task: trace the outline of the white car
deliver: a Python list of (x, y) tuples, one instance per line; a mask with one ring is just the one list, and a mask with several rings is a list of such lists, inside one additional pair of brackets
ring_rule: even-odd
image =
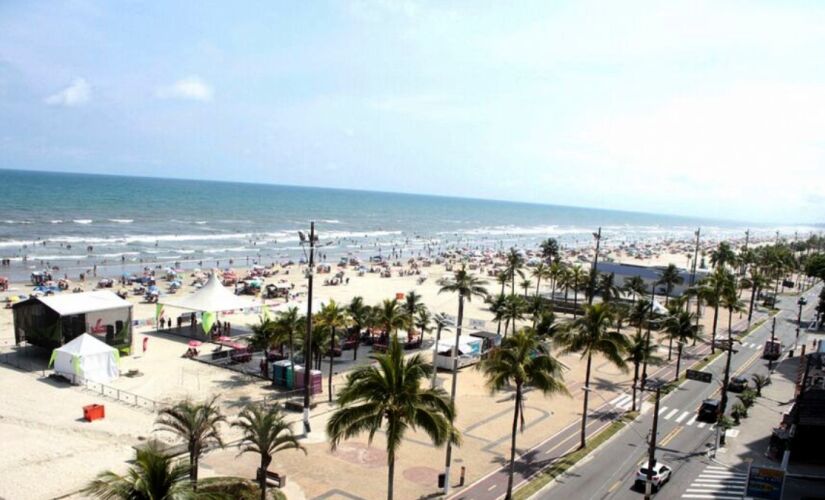
[[(666, 465), (658, 461), (653, 468), (652, 485), (653, 491), (658, 491), (671, 477), (672, 469)], [(635, 484), (637, 488), (644, 490), (647, 479), (648, 469), (646, 464), (637, 471)]]

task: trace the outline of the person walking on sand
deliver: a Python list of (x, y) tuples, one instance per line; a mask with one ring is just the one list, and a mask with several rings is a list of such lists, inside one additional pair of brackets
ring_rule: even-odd
[(142, 343), (142, 351), (144, 354), (147, 350), (148, 346), (148, 337), (146, 336), (144, 336)]

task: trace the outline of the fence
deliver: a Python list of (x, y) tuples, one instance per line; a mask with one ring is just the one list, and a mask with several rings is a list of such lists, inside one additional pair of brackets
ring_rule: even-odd
[(153, 412), (160, 410), (160, 404), (153, 400), (130, 392), (119, 389), (97, 382), (89, 381), (84, 379), (78, 380), (74, 377), (72, 383), (92, 392), (99, 394), (104, 397), (111, 399)]

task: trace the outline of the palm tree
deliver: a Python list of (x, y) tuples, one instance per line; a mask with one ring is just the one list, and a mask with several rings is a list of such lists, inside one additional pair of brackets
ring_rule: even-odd
[(432, 366), (425, 363), (419, 353), (405, 360), (403, 349), (396, 336), (393, 336), (387, 353), (371, 356), (378, 363), (355, 368), (348, 376), (345, 386), (339, 393), (337, 399), (337, 408), (327, 422), (327, 433), (330, 438), (331, 449), (335, 450), (341, 441), (366, 432), (370, 443), (376, 433), (383, 428), (386, 434), (386, 442), (388, 469), (388, 484), (387, 499), (392, 500), (396, 454), (407, 430), (423, 430), (437, 447), (447, 443), (459, 445), (461, 441), (460, 433), (453, 424), (455, 417), (455, 407), (443, 389), (422, 389), (421, 382), (431, 374)]
[(724, 241), (719, 243), (716, 249), (711, 250), (710, 255), (710, 261), (712, 266), (717, 269), (720, 268), (724, 268), (726, 265), (731, 266), (735, 266), (736, 256), (734, 251), (731, 247), (730, 243)]
[(586, 429), (590, 374), (593, 354), (601, 354), (609, 361), (621, 369), (626, 371), (626, 364), (622, 356), (627, 348), (627, 339), (619, 332), (609, 330), (613, 320), (611, 310), (608, 304), (601, 303), (585, 306), (583, 316), (572, 321), (561, 337), (562, 353), (576, 352), (587, 358), (581, 434), (581, 448), (586, 447)]
[(346, 328), (348, 320), (347, 312), (345, 308), (340, 307), (332, 298), (322, 309), (318, 314), (317, 323), (319, 329), (327, 328), (330, 335), (328, 352), (329, 358), (328, 387), (329, 397), (329, 402), (332, 403), (332, 383), (336, 330), (340, 328)]
[(414, 321), (415, 326), (420, 333), (422, 342), (425, 334), (431, 330), (430, 324), (432, 320), (432, 316), (429, 311), (425, 306), (419, 309)]
[(283, 346), (282, 342), (283, 340), (282, 332), (275, 321), (267, 317), (261, 316), (258, 323), (251, 325), (252, 336), (250, 340), (250, 345), (257, 349), (264, 351), (264, 357), (266, 358), (270, 349), (277, 345)]
[(655, 354), (656, 350), (650, 343), (647, 337), (642, 333), (641, 327), (628, 339), (627, 356), (624, 361), (632, 363), (634, 367), (634, 373), (632, 387), (632, 406), (631, 411), (637, 411), (637, 390), (640, 373), (639, 371), (642, 364), (655, 365), (661, 364), (662, 360)]
[(425, 307), (422, 301), (421, 295), (412, 290), (406, 294), (402, 308), (407, 316), (408, 339), (409, 341), (410, 334), (409, 330), (413, 329), (414, 323), (414, 316), (421, 308)]
[(370, 312), (369, 306), (365, 305), (361, 296), (355, 296), (351, 301), (347, 309), (348, 314), (351, 320), (356, 333), (355, 342), (355, 346), (353, 352), (353, 360), (357, 360), (357, 353), (360, 343), (361, 333), (364, 328), (368, 325)]
[(533, 267), (532, 275), (536, 280), (535, 296), (538, 296), (542, 279), (550, 279), (550, 266), (544, 262), (540, 262), (534, 269)]
[(528, 290), (532, 287), (532, 283), (530, 280), (526, 279), (521, 281), (519, 285), (524, 291), (523, 297), (526, 299), (527, 298)]
[(502, 293), (494, 297), (490, 296), (485, 300), (488, 306), (487, 310), (493, 314), (493, 321), (497, 321), (497, 334), (501, 334), (501, 324), (504, 319), (504, 311), (508, 297), (503, 293)]
[(699, 296), (707, 305), (713, 306), (714, 310), (714, 316), (712, 325), (711, 340), (711, 347), (712, 353), (715, 353), (715, 343), (718, 321), (718, 314), (723, 291), (731, 279), (730, 275), (723, 267), (717, 267), (714, 271), (702, 280)]
[(532, 320), (532, 327), (535, 329), (536, 324), (543, 314), (546, 308), (545, 301), (542, 297), (537, 295), (530, 297), (526, 300), (526, 312), (531, 316)]
[(507, 337), (509, 327), (512, 325), (512, 331), (516, 331), (517, 327), (516, 323), (525, 319), (525, 314), (527, 311), (527, 304), (524, 298), (519, 296), (511, 295), (505, 298), (504, 307), (502, 312), (502, 316), (505, 321), (504, 337)]
[(190, 468), (184, 461), (176, 461), (168, 455), (161, 452), (154, 443), (149, 446), (136, 451), (136, 459), (126, 474), (122, 476), (110, 471), (102, 472), (82, 490), (82, 494), (102, 499), (145, 500), (186, 500), (207, 496), (197, 494), (193, 488), (193, 484), (190, 480)]
[(601, 273), (596, 282), (595, 293), (601, 296), (603, 301), (607, 303), (610, 303), (621, 297), (621, 293), (620, 289), (615, 282), (615, 273)]
[[(700, 338), (700, 331), (698, 327), (695, 323), (695, 315), (687, 311), (680, 311), (667, 317), (664, 322), (664, 329), (669, 338), (671, 346), (674, 340), (677, 342), (677, 357), (676, 370), (674, 379), (675, 381), (679, 379), (680, 366), (683, 348), (685, 343), (696, 340)], [(670, 352), (668, 358), (670, 361)]]
[(516, 248), (511, 248), (506, 256), (506, 273), (511, 282), (511, 295), (515, 295), (515, 281), (516, 275), (522, 275), (522, 269), (525, 263), (524, 258), (520, 252)]
[(555, 294), (557, 286), (560, 282), (560, 278), (563, 276), (565, 269), (564, 265), (561, 262), (555, 261), (550, 265), (549, 273), (549, 277), (551, 280), (551, 298), (555, 299)]
[(540, 245), (542, 256), (545, 261), (549, 263), (556, 262), (560, 259), (560, 251), (558, 241), (554, 238), (546, 238)]
[(569, 269), (569, 273), (567, 277), (568, 283), (574, 294), (574, 311), (573, 315), (575, 319), (579, 313), (578, 304), (578, 291), (582, 289), (582, 287), (586, 285), (586, 281), (588, 277), (588, 272), (583, 270), (582, 266), (576, 265)]
[(397, 330), (406, 327), (408, 317), (405, 313), (399, 306), (398, 302), (392, 299), (385, 299), (380, 305), (376, 306), (376, 319), (378, 324), (381, 325), (387, 334), (397, 336)]
[(732, 317), (734, 312), (743, 312), (745, 309), (744, 303), (739, 299), (736, 286), (732, 276), (731, 275), (731, 280), (726, 284), (721, 297), (720, 305), (729, 311), (728, 325), (729, 337), (732, 337)]
[(276, 453), (291, 449), (300, 450), (306, 453), (306, 449), (300, 444), (285, 420), (279, 407), (272, 407), (268, 408), (259, 404), (249, 404), (239, 414), (237, 422), (232, 422), (232, 426), (240, 428), (243, 434), (239, 444), (242, 453), (250, 452), (260, 454), (260, 468), (258, 476), (261, 495), (261, 500), (266, 500), (267, 477), (265, 473)]
[(212, 445), (223, 447), (224, 445), (220, 435), (219, 424), (226, 421), (217, 404), (217, 396), (200, 403), (195, 403), (189, 400), (182, 401), (161, 410), (156, 420), (156, 424), (159, 429), (175, 434), (185, 441), (189, 455), (190, 479), (193, 484), (193, 488), (197, 487), (199, 460), (205, 447)]
[(433, 370), (431, 384), (431, 388), (435, 388), (437, 375), (436, 358), (438, 354), (438, 345), (440, 341), (442, 331), (450, 331), (449, 327), (452, 323), (443, 313), (434, 314), (433, 320), (436, 326), (436, 331), (435, 348), (433, 352)]
[(501, 286), (501, 290), (500, 294), (503, 295), (505, 294), (505, 288), (509, 281), (509, 276), (507, 273), (506, 269), (501, 271), (496, 274), (496, 282)]
[(659, 284), (665, 285), (666, 295), (666, 305), (668, 304), (670, 296), (675, 286), (682, 284), (684, 280), (675, 264), (670, 263), (663, 271), (659, 279)]
[(632, 294), (634, 302), (636, 302), (640, 296), (644, 296), (647, 292), (647, 287), (644, 280), (641, 276), (632, 276), (634, 277), (625, 278), (623, 288), (626, 293)]
[(752, 266), (749, 270), (749, 276), (743, 278), (741, 282), (742, 286), (749, 288), (751, 293), (748, 310), (748, 323), (752, 322), (752, 316), (756, 298), (759, 294), (761, 290), (769, 285), (769, 280), (762, 270)]
[[(457, 386), (457, 361), (460, 338), (462, 329), (465, 301), (471, 301), (474, 296), (483, 299), (487, 299), (486, 281), (467, 272), (466, 267), (462, 266), (460, 270), (456, 272), (453, 279), (443, 279), (439, 281), (439, 294), (445, 292), (458, 294), (458, 310), (456, 326), (456, 338), (451, 357), (453, 361), (450, 401), (454, 405)], [(445, 490), (449, 487), (452, 446), (448, 441), (446, 452), (445, 475), (446, 479)]]
[(547, 349), (532, 329), (522, 329), (503, 341), (501, 347), (493, 350), (478, 366), (484, 373), (487, 385), (493, 393), (511, 386), (515, 386), (515, 400), (511, 436), (510, 459), (507, 490), (505, 498), (510, 499), (512, 494), (517, 432), (520, 422), (522, 432), (524, 427), (523, 404), (523, 390), (525, 386), (536, 388), (545, 395), (555, 393), (569, 394), (564, 384), (562, 373), (563, 365), (550, 355)]
[(289, 348), (289, 358), (292, 364), (292, 368), (294, 372), (294, 351), (295, 353), (294, 343), (296, 336), (300, 336), (305, 330), (305, 317), (301, 315), (297, 307), (291, 307), (280, 313), (276, 320), (277, 328), (288, 338)]

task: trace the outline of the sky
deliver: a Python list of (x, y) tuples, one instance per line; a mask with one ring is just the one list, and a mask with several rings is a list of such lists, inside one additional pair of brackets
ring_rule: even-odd
[(195, 178), (420, 193), (664, 213), (762, 222), (805, 223), (825, 220), (825, 1), (700, 1), (671, 2), (350, 0), (298, 2), (105, 2), (89, 1), (37, 2), (6, 0), (0, 2), (0, 168)]

